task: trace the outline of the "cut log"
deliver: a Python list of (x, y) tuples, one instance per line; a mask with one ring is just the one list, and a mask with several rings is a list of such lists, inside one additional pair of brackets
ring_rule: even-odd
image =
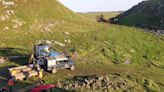
[(20, 70), (24, 68), (27, 68), (29, 66), (21, 66), (17, 67), (9, 68), (9, 71), (16, 70)]
[(21, 70), (23, 72), (27, 72), (32, 70), (32, 68), (28, 67)]
[(22, 79), (26, 78), (26, 75), (22, 73), (18, 73), (20, 74), (17, 74), (13, 76), (15, 80), (24, 80)]
[(38, 72), (34, 70), (30, 71), (29, 71), (26, 73), (28, 78), (35, 76), (38, 76)]
[(27, 66), (22, 66), (11, 68), (8, 69), (10, 73), (11, 76), (16, 80), (23, 80), (25, 78), (29, 78), (34, 76), (38, 76), (38, 72), (35, 70), (33, 70), (33, 65), (25, 65)]
[(12, 76), (16, 76), (14, 75), (21, 73), (21, 70), (14, 70), (14, 69), (10, 71), (10, 75)]

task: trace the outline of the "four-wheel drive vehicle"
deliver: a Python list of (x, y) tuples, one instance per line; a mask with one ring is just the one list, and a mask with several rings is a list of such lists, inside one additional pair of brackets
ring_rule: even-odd
[(33, 63), (34, 65), (37, 64), (43, 69), (47, 71), (52, 71), (50, 72), (55, 73), (58, 71), (56, 70), (63, 69), (67, 69), (65, 68), (72, 70), (76, 69), (75, 68), (75, 65), (73, 61), (67, 54), (68, 53), (60, 53), (56, 52), (52, 49), (51, 44), (38, 44), (34, 46), (34, 51), (33, 55), (34, 55)]

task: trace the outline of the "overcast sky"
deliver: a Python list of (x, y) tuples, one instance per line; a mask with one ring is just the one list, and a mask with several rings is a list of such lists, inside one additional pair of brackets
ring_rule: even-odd
[(129, 9), (133, 6), (137, 4), (142, 1), (144, 0), (58, 0), (61, 2), (67, 7), (74, 11), (75, 12), (89, 12), (104, 11), (124, 11)]

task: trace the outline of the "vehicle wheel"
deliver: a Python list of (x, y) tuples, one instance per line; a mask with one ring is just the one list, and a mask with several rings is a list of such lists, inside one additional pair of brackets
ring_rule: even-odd
[(47, 71), (47, 60), (44, 58), (39, 58), (37, 61), (37, 62), (40, 66), (40, 67), (46, 71)]
[(47, 59), (44, 63), (45, 64), (41, 67), (46, 71), (47, 71), (47, 65), (48, 67), (47, 63)]
[(75, 70), (75, 66), (73, 64), (70, 68), (70, 70)]
[(39, 58), (37, 61), (38, 64), (40, 65), (44, 65), (46, 60), (45, 58)]
[(55, 67), (52, 71), (52, 73), (57, 73), (57, 69)]

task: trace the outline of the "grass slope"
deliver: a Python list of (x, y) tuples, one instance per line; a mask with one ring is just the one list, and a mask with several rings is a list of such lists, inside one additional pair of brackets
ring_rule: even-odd
[[(2, 5), (2, 1), (1, 0), (0, 7), (0, 18), (1, 16), (0, 27), (1, 31), (4, 31), (5, 28), (8, 27), (8, 30), (17, 31), (46, 31), (45, 33), (50, 31), (65, 30), (76, 31), (76, 29), (83, 31), (85, 28), (86, 30), (86, 25), (91, 25), (91, 22), (90, 24), (85, 22), (86, 19), (81, 17), (82, 16), (78, 16), (68, 9), (66, 8), (56, 0), (50, 0), (52, 1), (46, 0), (21, 0), (23, 1), (15, 0), (10, 0), (12, 1), (16, 4), (14, 6), (10, 6), (6, 8), (4, 7), (6, 6)], [(21, 25), (20, 26), (15, 28), (14, 26), (17, 24), (19, 25), (19, 23), (23, 24)], [(15, 13), (8, 13), (9, 11), (13, 11)], [(7, 18), (4, 20), (2, 19)], [(64, 25), (64, 29), (63, 27)]]
[[(3, 39), (0, 39), (1, 44), (0, 45), (1, 48), (9, 48), (16, 45), (18, 41), (19, 43), (18, 49), (21, 46), (24, 48), (32, 43), (36, 40), (44, 39), (48, 38), (46, 36), (52, 35), (58, 32), (64, 32), (62, 33), (69, 31), (70, 32), (79, 31), (77, 32), (83, 31), (87, 31), (91, 28), (94, 28), (96, 24), (93, 22), (85, 22), (88, 21), (85, 17), (75, 14), (71, 11), (65, 7), (56, 0), (50, 0), (52, 1), (46, 0), (30, 0), (32, 1), (26, 0), (21, 0), (23, 1), (16, 0), (12, 0), (15, 4), (14, 6), (10, 6), (6, 8), (4, 7), (6, 6), (2, 5), (2, 1), (0, 1), (0, 28), (1, 36), (3, 36)], [(0, 51), (0, 55), (4, 55), (4, 51), (3, 49), (1, 53)], [(58, 36), (57, 34), (57, 38), (63, 38), (63, 36), (62, 35)], [(5, 53), (9, 53), (11, 54), (9, 50)], [(15, 13), (7, 13), (11, 11)], [(13, 52), (17, 53), (16, 52), (15, 49)], [(9, 39), (11, 40), (6, 40)], [(21, 45), (22, 44), (23, 44), (25, 45)]]
[(164, 14), (163, 10), (164, 8), (164, 4), (163, 0), (146, 0), (148, 1), (144, 1), (135, 6), (129, 10), (121, 14), (116, 17), (117, 18), (119, 19), (118, 24), (126, 25), (130, 26), (134, 26), (146, 28), (155, 29), (164, 29), (163, 21), (164, 17), (163, 14)]
[[(100, 24), (91, 21), (87, 21), (88, 18), (86, 18), (80, 15), (77, 15), (66, 9), (55, 1), (43, 0), (41, 1), (39, 0), (30, 2), (25, 2), (32, 6), (30, 7), (23, 7), (26, 5), (24, 1), (17, 2), (18, 6), (13, 7), (17, 12), (15, 14), (17, 18), (21, 19), (27, 23), (17, 29), (11, 28), (12, 30), (0, 31), (0, 55), (6, 56), (9, 55), (15, 55), (30, 54), (32, 50), (32, 47), (35, 41), (40, 39), (47, 40), (53, 40), (61, 42), (69, 45), (68, 50), (69, 50), (75, 47), (78, 54), (78, 56), (75, 61), (76, 63), (76, 70), (74, 71), (62, 70), (55, 74), (46, 73), (45, 77), (43, 79), (47, 83), (54, 83), (58, 80), (63, 80), (71, 78), (75, 76), (96, 75), (101, 75), (113, 73), (118, 73), (122, 74), (140, 76), (151, 80), (159, 86), (161, 91), (164, 90), (163, 67), (164, 69), (164, 51), (163, 53), (164, 45), (164, 41), (152, 34), (144, 32), (142, 29), (135, 28), (109, 24)], [(13, 66), (19, 66), (27, 63), (28, 58), (17, 60), (11, 60), (6, 64), (0, 64), (0, 87), (1, 87), (7, 84), (4, 80), (7, 76), (7, 68)], [(60, 21), (61, 19), (65, 22), (61, 26), (60, 23), (52, 28), (50, 32), (46, 32), (38, 29), (37, 25), (46, 23), (50, 20)], [(31, 79), (24, 81), (16, 83), (13, 89), (18, 89), (24, 87), (37, 81), (37, 78), (31, 78)], [(151, 84), (145, 88), (145, 84), (140, 84), (136, 84), (141, 86), (137, 87), (134, 86), (134, 91), (141, 90), (146, 91), (150, 91), (152, 88)], [(11, 21), (6, 21), (6, 23), (0, 23), (3, 29), (3, 25), (9, 25)], [(28, 13), (35, 10), (36, 9), (37, 13), (37, 17), (33, 14)], [(57, 8), (55, 8), (58, 5), (63, 11), (59, 12)], [(30, 11), (26, 12), (20, 8), (22, 7), (26, 9)], [(72, 43), (67, 43), (63, 40), (70, 40)], [(60, 51), (62, 51), (62, 48), (54, 46)], [(35, 17), (39, 22), (34, 21)], [(47, 7), (51, 7), (50, 11)], [(158, 91), (160, 89), (152, 89)], [(56, 16), (56, 13), (61, 15)], [(73, 18), (67, 16), (74, 16)], [(53, 10), (57, 12), (53, 13)], [(51, 6), (54, 4), (56, 6)], [(135, 81), (131, 80), (133, 81), (135, 85)]]

